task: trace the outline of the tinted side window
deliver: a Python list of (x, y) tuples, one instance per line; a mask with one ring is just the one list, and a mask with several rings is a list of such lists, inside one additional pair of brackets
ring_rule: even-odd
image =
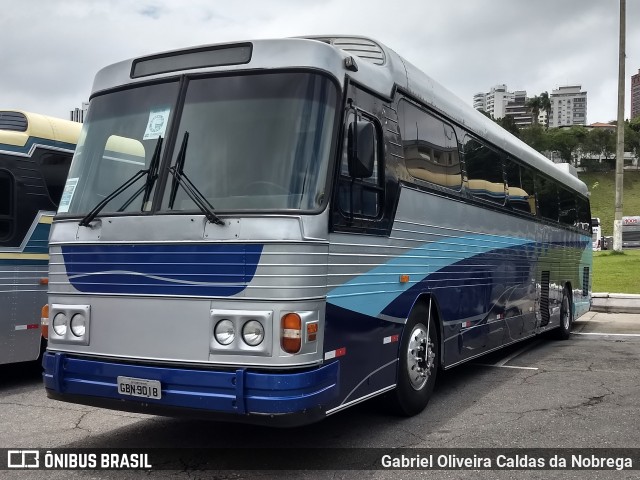
[(453, 128), (449, 125), (406, 101), (400, 101), (398, 112), (406, 167), (410, 174), (415, 178), (446, 187), (458, 189), (462, 185), (462, 180), (457, 140)]
[(558, 194), (555, 182), (541, 175), (536, 175), (536, 193), (538, 197), (538, 202), (541, 216), (549, 220), (558, 221), (559, 208), (558, 203)]
[(563, 188), (559, 188), (559, 220), (562, 224), (575, 226), (577, 222), (576, 199), (574, 194)]
[(43, 153), (40, 157), (39, 161), (40, 167), (50, 198), (56, 206), (58, 205), (64, 188), (71, 161), (73, 155), (62, 153)]
[(530, 169), (517, 163), (509, 158), (505, 158), (505, 168), (508, 190), (508, 204), (510, 208), (530, 214), (536, 215), (536, 206), (533, 173)]
[(15, 207), (14, 202), (14, 180), (12, 175), (6, 170), (0, 170), (0, 241), (7, 240), (13, 234), (14, 214)]
[(591, 217), (589, 201), (586, 199), (581, 197), (577, 197), (577, 210), (579, 226), (585, 231), (591, 233)]
[(501, 205), (505, 203), (505, 188), (502, 161), (501, 155), (496, 151), (490, 148), (474, 138), (465, 135), (464, 148), (464, 157), (469, 189), (474, 196), (480, 198), (497, 203)]

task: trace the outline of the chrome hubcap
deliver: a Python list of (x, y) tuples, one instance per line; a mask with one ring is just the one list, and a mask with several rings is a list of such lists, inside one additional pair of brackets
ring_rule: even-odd
[(416, 325), (412, 330), (407, 352), (407, 360), (408, 373), (411, 385), (416, 390), (420, 390), (427, 382), (431, 374), (434, 364), (435, 358), (434, 345), (427, 336), (427, 331), (423, 325)]

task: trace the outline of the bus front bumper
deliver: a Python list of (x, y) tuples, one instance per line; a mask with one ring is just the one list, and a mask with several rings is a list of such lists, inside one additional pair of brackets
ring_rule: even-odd
[[(339, 387), (339, 362), (334, 362), (314, 369), (296, 373), (262, 373), (245, 369), (221, 370), (190, 369), (162, 366), (122, 363), (76, 357), (58, 352), (46, 352), (43, 357), (44, 381), (48, 396), (55, 399), (127, 411), (174, 416), (193, 416), (260, 424), (293, 425), (309, 423), (323, 418), (328, 406), (337, 398)], [(118, 376), (160, 381), (161, 399), (138, 397), (119, 393), (117, 380)]]

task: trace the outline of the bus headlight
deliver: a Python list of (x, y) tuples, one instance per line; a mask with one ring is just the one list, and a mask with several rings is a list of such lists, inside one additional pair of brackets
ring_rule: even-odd
[(234, 341), (235, 337), (235, 331), (233, 323), (227, 319), (223, 319), (216, 324), (214, 331), (214, 335), (217, 342), (222, 345), (229, 345)]
[(244, 324), (242, 331), (242, 337), (245, 343), (250, 346), (256, 346), (260, 344), (264, 339), (265, 335), (265, 331), (263, 325), (259, 322), (255, 320), (250, 320)]
[(60, 312), (54, 316), (52, 324), (55, 334), (59, 336), (65, 336), (67, 329), (67, 321), (68, 321), (67, 317), (64, 313)]
[(48, 330), (50, 344), (60, 343), (65, 344), (82, 345), (89, 346), (91, 326), (91, 305), (85, 305), (51, 304), (49, 307), (49, 323)]
[(86, 321), (85, 317), (81, 314), (75, 314), (72, 318), (70, 324), (71, 331), (76, 337), (80, 337), (84, 335), (86, 331)]

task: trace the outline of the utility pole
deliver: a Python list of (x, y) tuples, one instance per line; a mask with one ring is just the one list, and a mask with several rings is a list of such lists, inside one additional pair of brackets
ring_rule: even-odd
[(613, 239), (613, 251), (622, 252), (622, 224), (623, 202), (623, 182), (624, 160), (624, 112), (625, 90), (625, 38), (626, 34), (625, 30), (626, 20), (626, 0), (620, 0), (619, 54), (618, 91), (617, 138), (616, 161), (615, 192), (615, 209)]

